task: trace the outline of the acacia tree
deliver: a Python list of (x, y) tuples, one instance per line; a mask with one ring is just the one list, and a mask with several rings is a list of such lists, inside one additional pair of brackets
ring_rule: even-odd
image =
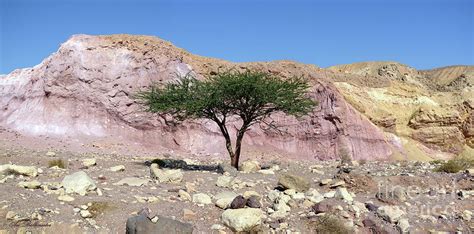
[[(217, 124), (225, 140), (227, 150), (231, 159), (232, 166), (238, 169), (242, 140), (248, 128), (257, 123), (270, 125), (266, 120), (272, 113), (281, 112), (298, 117), (306, 114), (312, 110), (316, 103), (307, 96), (308, 83), (302, 77), (295, 77), (285, 80), (267, 73), (247, 70), (248, 71), (232, 71), (218, 72), (200, 81), (189, 75), (180, 77), (179, 82), (169, 83), (163, 86), (156, 84), (141, 92), (137, 96), (147, 108), (148, 111), (170, 116), (179, 122), (189, 119), (198, 119), (202, 118), (211, 120)], [(240, 118), (241, 124), (236, 133), (235, 149), (233, 148), (230, 134), (227, 126), (229, 119), (235, 117)]]

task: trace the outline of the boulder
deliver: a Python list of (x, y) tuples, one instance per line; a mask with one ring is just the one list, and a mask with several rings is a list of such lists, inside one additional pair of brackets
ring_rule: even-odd
[(254, 231), (258, 229), (262, 223), (262, 217), (263, 215), (261, 209), (251, 208), (244, 208), (240, 209), (228, 209), (222, 213), (221, 218), (224, 224), (236, 232), (249, 232)]
[(82, 196), (84, 196), (88, 191), (92, 191), (96, 189), (97, 188), (95, 182), (83, 171), (78, 171), (78, 172), (65, 176), (63, 180), (62, 179), (62, 184), (64, 188), (66, 193), (76, 193)]
[(261, 169), (260, 165), (258, 161), (251, 160), (247, 160), (242, 163), (240, 167), (240, 171), (247, 173), (252, 172), (256, 172), (260, 170)]
[(138, 187), (144, 185), (148, 183), (148, 181), (149, 180), (135, 177), (126, 177), (115, 183), (113, 184), (116, 185), (125, 185)]
[(278, 183), (281, 186), (287, 189), (293, 189), (299, 192), (304, 192), (308, 190), (310, 186), (310, 184), (307, 180), (300, 176), (289, 174), (288, 173), (281, 176), (280, 177)]
[(406, 213), (397, 206), (382, 206), (377, 209), (377, 214), (381, 217), (387, 221), (391, 223), (397, 223), (405, 214)]
[(23, 166), (11, 164), (3, 164), (5, 165), (0, 165), (0, 175), (12, 174), (21, 175), (32, 177), (36, 177), (38, 174), (38, 170), (33, 166)]
[(183, 178), (183, 174), (180, 169), (160, 169), (157, 164), (153, 163), (150, 167), (150, 170), (151, 178), (156, 179), (161, 183), (167, 183), (165, 182), (172, 183), (177, 183), (181, 182)]
[(139, 215), (132, 217), (128, 218), (126, 225), (126, 234), (148, 234), (152, 233), (157, 234), (168, 234), (172, 233), (185, 234), (193, 234), (193, 227), (191, 224), (185, 223), (169, 218), (161, 216), (157, 216), (157, 219), (153, 220), (156, 222), (152, 222), (147, 216), (142, 214), (143, 215)]

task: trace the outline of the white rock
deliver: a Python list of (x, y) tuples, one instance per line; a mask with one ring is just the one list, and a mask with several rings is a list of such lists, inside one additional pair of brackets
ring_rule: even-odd
[(270, 191), (267, 195), (271, 202), (273, 202), (279, 197), (281, 193), (280, 192), (276, 190), (271, 190), (273, 191)]
[(86, 158), (88, 159), (83, 159), (82, 161), (82, 165), (85, 167), (91, 167), (95, 165), (96, 165), (96, 159), (94, 158)]
[(464, 220), (469, 222), (470, 220), (471, 222), (472, 216), (473, 213), (470, 210), (464, 210), (461, 215), (461, 218)]
[(336, 191), (331, 191), (324, 193), (323, 197), (324, 196), (326, 198), (333, 198), (335, 195)]
[(399, 220), (397, 224), (397, 228), (399, 229), (401, 233), (408, 233), (410, 228), (410, 223), (409, 225), (408, 219), (404, 218), (403, 218)]
[(225, 198), (232, 198), (232, 199), (238, 196), (238, 194), (232, 191), (224, 191), (222, 192), (221, 192), (215, 195), (214, 198), (217, 200)]
[(60, 201), (67, 202), (71, 202), (75, 200), (74, 198), (68, 195), (61, 195), (63, 196), (59, 196), (58, 199)]
[(88, 218), (92, 217), (92, 214), (87, 210), (81, 210), (80, 212), (80, 216), (83, 218)]
[(305, 199), (305, 194), (303, 193), (296, 193), (292, 195), (291, 194), (292, 199), (297, 200)]
[(56, 153), (52, 151), (48, 151), (46, 154), (46, 156), (51, 157), (55, 157), (56, 155)]
[(336, 198), (340, 198), (346, 201), (351, 202), (353, 201), (353, 199), (351, 195), (349, 193), (346, 188), (342, 187), (338, 187), (336, 191), (335, 196)]
[(248, 232), (261, 225), (262, 221), (262, 213), (260, 209), (252, 208), (244, 208), (240, 209), (228, 209), (222, 213), (221, 218), (224, 224), (236, 232)]
[(288, 212), (292, 209), (283, 201), (279, 201), (281, 202), (275, 203), (273, 206), (273, 208), (275, 211)]
[(83, 171), (79, 171), (70, 175), (65, 176), (63, 180), (62, 179), (62, 184), (64, 188), (66, 193), (77, 193), (83, 196), (89, 191), (93, 191), (97, 188), (94, 181)]
[(218, 177), (216, 182), (216, 186), (226, 188), (228, 188), (232, 185), (232, 181), (236, 178), (229, 176), (227, 176), (223, 175), (225, 176), (220, 176)]
[(22, 175), (32, 177), (36, 177), (38, 174), (36, 167), (32, 166), (23, 166), (11, 164), (3, 164), (5, 165), (0, 165), (0, 175), (13, 174)]
[(140, 178), (134, 177), (126, 177), (115, 183), (113, 184), (116, 185), (125, 185), (138, 187), (144, 185), (145, 185), (149, 182), (147, 181), (149, 180)]
[(192, 201), (192, 199), (189, 193), (183, 190), (179, 190), (178, 192), (178, 196), (185, 200)]
[(157, 179), (160, 183), (177, 183), (181, 182), (183, 178), (183, 174), (180, 169), (160, 169), (158, 165), (158, 164), (153, 163), (150, 167), (150, 174), (153, 179)]
[(23, 181), (18, 183), (18, 186), (23, 188), (32, 189), (36, 189), (40, 188), (41, 184), (39, 181), (35, 180), (31, 181)]
[(406, 213), (397, 206), (380, 206), (377, 211), (378, 215), (387, 221), (391, 223), (395, 223), (399, 220), (400, 220), (403, 215)]
[(258, 170), (258, 173), (268, 175), (273, 175), (276, 173), (272, 170), (268, 169), (263, 169), (265, 170)]
[(12, 220), (18, 215), (13, 211), (8, 211), (5, 218), (8, 220)]
[(234, 192), (230, 191), (225, 191), (220, 193), (215, 196), (216, 202), (216, 206), (222, 209), (227, 209), (235, 198), (236, 197), (239, 195)]
[(246, 191), (243, 193), (243, 197), (246, 199), (250, 198), (252, 196), (261, 197), (261, 196), (258, 192), (254, 191)]
[(260, 170), (261, 168), (258, 161), (250, 160), (246, 160), (248, 161), (245, 161), (241, 164), (240, 169), (241, 172), (249, 173), (250, 172), (256, 172)]
[(220, 230), (226, 228), (222, 226), (223, 225), (218, 224), (214, 224), (211, 226), (211, 230)]
[(193, 195), (192, 199), (194, 203), (201, 204), (205, 205), (213, 203), (209, 195), (202, 193), (198, 193)]
[(117, 172), (126, 170), (125, 169), (125, 166), (123, 165), (116, 165), (118, 166), (111, 167), (109, 170), (113, 172)]

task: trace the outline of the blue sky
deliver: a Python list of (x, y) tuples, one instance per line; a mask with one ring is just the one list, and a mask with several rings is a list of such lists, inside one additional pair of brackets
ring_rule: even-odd
[(53, 0), (0, 0), (0, 73), (7, 73), (17, 68), (34, 66), (52, 53), (73, 34), (109, 34), (120, 33), (154, 35), (170, 41), (176, 45), (196, 54), (234, 61), (263, 61), (287, 59), (326, 67), (332, 65), (365, 61), (383, 60), (398, 61), (420, 69), (459, 64), (474, 65), (474, 0), (339, 0), (307, 1), (297, 0), (277, 1), (249, 0), (193, 1), (109, 0)]

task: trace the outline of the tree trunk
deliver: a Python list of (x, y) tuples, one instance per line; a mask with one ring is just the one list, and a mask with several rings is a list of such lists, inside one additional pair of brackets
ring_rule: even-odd
[(235, 152), (233, 156), (232, 158), (231, 156), (231, 165), (237, 169), (238, 169), (239, 162), (241, 150), (241, 146), (242, 140), (244, 136), (246, 129), (240, 129), (238, 132), (236, 141)]

